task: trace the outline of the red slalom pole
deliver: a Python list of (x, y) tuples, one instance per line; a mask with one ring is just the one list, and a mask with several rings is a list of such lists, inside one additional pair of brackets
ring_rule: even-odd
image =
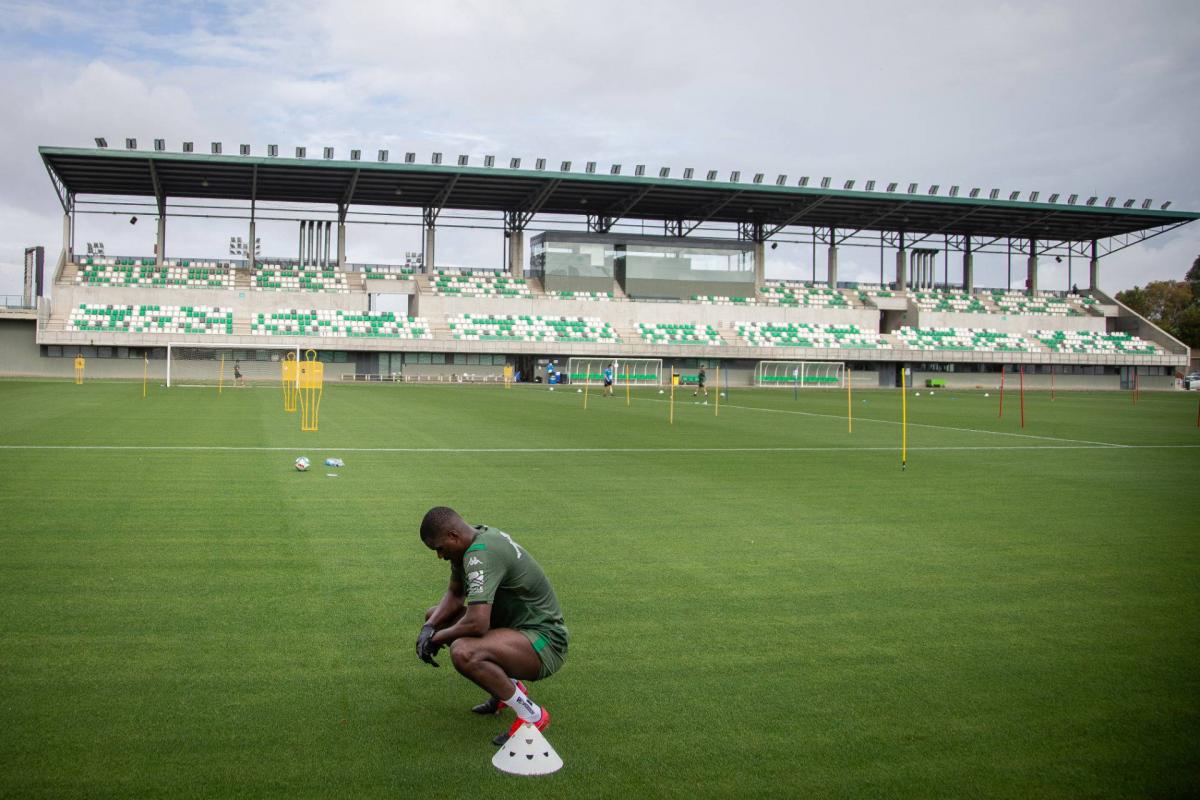
[(1133, 404), (1136, 405), (1138, 400), (1139, 388), (1139, 376), (1136, 366), (1135, 368), (1134, 375), (1133, 398)]
[(1020, 379), (1020, 427), (1025, 428), (1024, 394), (1024, 383), (1023, 379), (1024, 373), (1023, 365), (1019, 369)]
[(999, 397), (999, 418), (1003, 418), (1003, 409), (1004, 391), (1005, 377), (1004, 368), (1002, 364)]

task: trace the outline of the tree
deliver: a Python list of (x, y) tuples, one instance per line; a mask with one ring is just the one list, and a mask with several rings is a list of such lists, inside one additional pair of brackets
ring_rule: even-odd
[(1200, 304), (1194, 304), (1182, 312), (1178, 320), (1176, 337), (1193, 349), (1200, 348)]
[(1194, 297), (1191, 283), (1184, 281), (1157, 281), (1147, 284), (1145, 288), (1137, 287), (1117, 295), (1118, 299), (1133, 310), (1172, 335), (1178, 337), (1180, 319), (1185, 310), (1194, 305)]
[(1115, 299), (1128, 307), (1136, 313), (1144, 317), (1148, 317), (1148, 307), (1145, 292), (1140, 287), (1135, 285), (1132, 289), (1121, 291), (1115, 295)]
[(1197, 256), (1192, 265), (1185, 276), (1185, 280), (1190, 283), (1193, 291), (1193, 295), (1197, 302), (1200, 302), (1200, 256)]

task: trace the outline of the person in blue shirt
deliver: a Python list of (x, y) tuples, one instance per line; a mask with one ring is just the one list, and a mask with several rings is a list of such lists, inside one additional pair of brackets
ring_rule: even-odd
[(547, 383), (550, 387), (551, 391), (553, 391), (554, 385), (560, 381), (554, 361), (548, 361), (545, 368), (546, 370), (546, 377)]
[(612, 396), (613, 392), (614, 376), (614, 372), (612, 366), (611, 365), (604, 367), (603, 374), (604, 396)]

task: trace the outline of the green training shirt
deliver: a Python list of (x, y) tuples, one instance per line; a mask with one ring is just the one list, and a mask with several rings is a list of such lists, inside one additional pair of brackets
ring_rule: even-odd
[(563, 626), (562, 612), (553, 589), (541, 567), (526, 550), (518, 545), (507, 533), (479, 524), (476, 537), (463, 556), (462, 562), (451, 564), (452, 576), (463, 583), (467, 604), (492, 603), (491, 626), (535, 630), (551, 626)]

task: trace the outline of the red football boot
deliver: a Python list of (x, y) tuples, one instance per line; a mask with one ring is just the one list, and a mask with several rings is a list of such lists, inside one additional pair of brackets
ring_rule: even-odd
[[(526, 723), (518, 717), (506, 734), (501, 734), (495, 737), (493, 741), (497, 746), (501, 746), (519, 730)], [(543, 731), (550, 723), (550, 714), (547, 708), (541, 707), (541, 716), (536, 723), (530, 723), (539, 731)]]

